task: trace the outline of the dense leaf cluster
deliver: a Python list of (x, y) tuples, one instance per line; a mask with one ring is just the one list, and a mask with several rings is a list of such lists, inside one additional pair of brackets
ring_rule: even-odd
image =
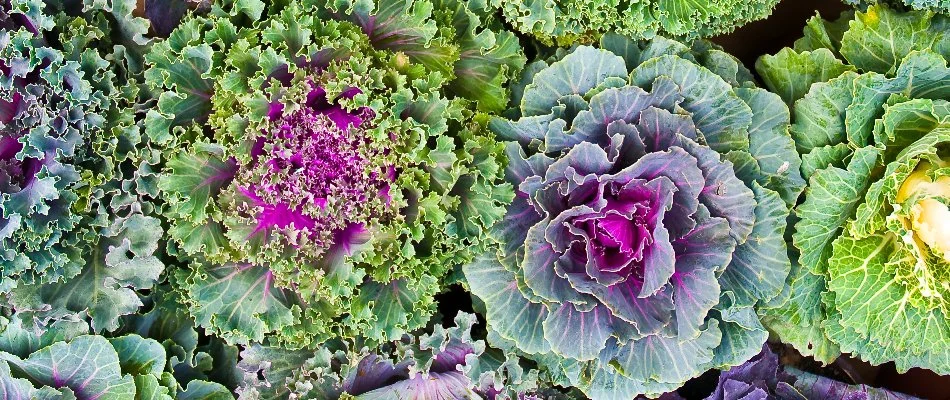
[(882, 4), (832, 22), (813, 18), (795, 47), (761, 59), (757, 67), (767, 85), (793, 107), (792, 134), (803, 160), (802, 171), (809, 182), (804, 201), (798, 206), (793, 241), (801, 256), (790, 278), (789, 299), (765, 313), (766, 324), (798, 349), (828, 362), (847, 351), (876, 364), (894, 360), (900, 370), (923, 366), (943, 374), (950, 371), (949, 262), (946, 231), (949, 199), (947, 171), (950, 147), (947, 124), (950, 119), (950, 34), (950, 19), (927, 11), (898, 12)]
[(702, 1), (680, 0), (634, 0), (628, 1), (606, 0), (543, 0), (521, 1), (490, 0), (491, 4), (500, 9), (506, 21), (521, 32), (531, 35), (545, 44), (569, 45), (575, 43), (594, 43), (605, 33), (614, 33), (638, 37), (650, 38), (660, 35), (691, 39), (727, 33), (746, 23), (765, 18), (777, 4), (779, 0), (722, 0)]
[(0, 393), (4, 399), (271, 399), (452, 400), (683, 399), (676, 389), (709, 371), (707, 399), (914, 399), (906, 395), (816, 375), (772, 353), (782, 342), (826, 364), (845, 352), (869, 362), (950, 373), (950, 23), (948, 0), (847, 1), (856, 7), (835, 21), (812, 18), (794, 47), (759, 59), (756, 76), (726, 51), (704, 39), (768, 15), (778, 0), (331, 0), (0, 0)]

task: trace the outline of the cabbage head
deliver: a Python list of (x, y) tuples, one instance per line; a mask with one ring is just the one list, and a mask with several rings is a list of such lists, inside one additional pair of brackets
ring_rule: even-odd
[(894, 361), (901, 372), (912, 367), (928, 368), (940, 374), (950, 373), (950, 215), (950, 70), (950, 19), (927, 11), (899, 12), (880, 4), (832, 22), (813, 18), (795, 47), (760, 59), (757, 67), (769, 87), (778, 93), (793, 107), (792, 137), (803, 160), (802, 173), (810, 181), (803, 204), (797, 206), (793, 242), (801, 257), (790, 279), (790, 293), (782, 304), (766, 313), (766, 324), (785, 341), (827, 363), (845, 351), (875, 364)]
[(493, 232), (502, 245), (463, 268), (470, 289), (483, 304), (495, 345), (515, 349), (537, 361), (558, 385), (578, 387), (592, 398), (630, 398), (639, 393), (656, 395), (673, 389), (710, 368), (738, 365), (758, 353), (767, 335), (756, 315), (754, 307), (780, 294), (790, 267), (784, 236), (789, 209), (805, 185), (798, 171), (800, 162), (788, 132), (788, 109), (777, 96), (754, 86), (749, 73), (732, 57), (704, 41), (687, 45), (663, 38), (641, 43), (617, 35), (606, 35), (598, 48), (583, 45), (527, 67), (524, 90), (515, 91), (517, 108), (509, 112), (512, 118), (495, 118), (489, 126), (506, 144), (508, 163), (504, 176), (518, 190), (505, 216)]

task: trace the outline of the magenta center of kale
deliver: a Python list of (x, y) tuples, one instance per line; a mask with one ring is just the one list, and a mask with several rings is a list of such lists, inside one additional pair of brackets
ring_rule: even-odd
[(604, 194), (605, 206), (596, 212), (576, 217), (571, 221), (577, 232), (583, 232), (584, 240), (576, 241), (571, 250), (578, 261), (592, 260), (601, 272), (620, 275), (625, 279), (632, 274), (638, 275), (642, 274), (642, 263), (645, 253), (654, 241), (652, 232), (656, 224), (652, 201), (652, 196), (648, 189), (634, 186), (619, 188), (612, 184), (608, 184)]
[(388, 192), (392, 178), (383, 165), (379, 165), (376, 148), (365, 131), (374, 112), (367, 108), (348, 110), (326, 101), (325, 92), (315, 90), (301, 110), (285, 113), (282, 107), (272, 111), (273, 127), (267, 135), (259, 140), (252, 151), (254, 157), (257, 182), (248, 182), (251, 189), (244, 191), (259, 209), (257, 231), (272, 228), (286, 228), (307, 229), (309, 238), (322, 248), (332, 244), (334, 234), (364, 223), (366, 219), (373, 217), (377, 205), (388, 203)]

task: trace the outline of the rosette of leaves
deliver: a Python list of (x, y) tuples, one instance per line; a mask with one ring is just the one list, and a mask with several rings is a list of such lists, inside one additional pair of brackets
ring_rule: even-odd
[(0, 3), (0, 42), (3, 74), (0, 80), (0, 236), (0, 290), (5, 301), (17, 309), (17, 317), (40, 329), (52, 320), (73, 316), (87, 320), (94, 332), (117, 329), (119, 316), (134, 313), (142, 304), (137, 290), (150, 288), (157, 281), (165, 266), (154, 254), (163, 233), (157, 215), (156, 167), (160, 154), (142, 134), (143, 111), (154, 101), (142, 85), (142, 58), (151, 43), (148, 20), (134, 16), (135, 0), (98, 2), (15, 0)]
[(845, 3), (853, 4), (858, 6), (865, 7), (874, 4), (882, 3), (887, 4), (893, 7), (902, 7), (907, 9), (924, 10), (930, 10), (946, 14), (950, 13), (950, 1), (946, 0), (860, 0), (845, 0)]
[(817, 17), (810, 21), (802, 38), (792, 48), (760, 59), (757, 66), (767, 85), (793, 106), (792, 135), (803, 158), (802, 173), (810, 181), (804, 202), (795, 210), (798, 219), (792, 241), (801, 254), (790, 279), (789, 296), (766, 313), (767, 325), (798, 350), (828, 363), (844, 351), (875, 364), (893, 360), (901, 372), (915, 366), (950, 374), (950, 274), (950, 249), (946, 230), (950, 192), (948, 169), (950, 157), (950, 69), (947, 64), (950, 53), (949, 19), (926, 11), (898, 12), (880, 4), (830, 23)]
[(490, 127), (507, 145), (506, 179), (517, 188), (515, 199), (494, 231), (502, 245), (463, 268), (470, 290), (483, 302), (488, 326), (502, 341), (539, 362), (559, 385), (578, 387), (592, 398), (630, 398), (639, 393), (655, 395), (674, 389), (710, 368), (737, 365), (756, 354), (767, 336), (753, 309), (780, 294), (790, 267), (783, 236), (790, 207), (805, 185), (798, 171), (800, 161), (788, 132), (789, 111), (778, 96), (754, 87), (749, 73), (732, 57), (706, 42), (695, 42), (691, 47), (665, 38), (640, 43), (615, 35), (606, 35), (598, 48), (580, 46), (547, 62), (532, 64), (512, 119), (494, 119)]
[[(437, 10), (428, 2), (380, 2), (376, 9), (359, 8), (353, 18), (317, 18), (327, 11), (295, 0), (284, 6), (220, 1), (207, 13), (191, 16), (149, 55), (151, 84), (163, 90), (157, 108), (149, 112), (149, 135), (173, 153), (160, 181), (177, 254), (192, 265), (176, 275), (176, 283), (197, 323), (234, 343), (263, 342), (298, 347), (317, 341), (360, 334), (372, 340), (390, 340), (425, 324), (434, 310), (433, 296), (440, 291), (447, 272), (472, 258), (488, 240), (485, 230), (502, 216), (513, 191), (502, 179), (502, 147), (487, 131), (476, 109), (498, 107), (484, 93), (503, 94), (487, 87), (505, 82), (509, 67), (482, 69), (458, 57), (461, 52), (488, 58), (501, 51), (512, 69), (522, 57), (510, 42), (488, 40), (492, 32), (472, 25), (479, 20), (465, 3), (441, 2)], [(451, 88), (465, 75), (464, 85), (483, 85), (487, 91), (473, 96)], [(427, 62), (429, 55), (455, 69), (436, 69)], [(376, 21), (372, 30), (349, 19)]]
[(325, 344), (315, 349), (288, 350), (284, 348), (253, 345), (242, 352), (238, 369), (243, 372), (244, 381), (237, 391), (240, 399), (286, 399), (290, 398), (335, 399), (342, 398), (391, 400), (402, 399), (535, 399), (531, 395), (537, 388), (537, 371), (525, 371), (516, 357), (509, 358), (495, 349), (486, 348), (484, 341), (472, 339), (471, 330), (477, 319), (474, 314), (459, 313), (455, 318), (455, 326), (447, 328), (435, 324), (430, 334), (406, 335), (400, 340), (369, 349), (354, 350), (356, 344), (337, 342)]
[(682, 0), (637, 0), (627, 1), (605, 0), (543, 0), (522, 2), (518, 1), (491, 0), (491, 4), (500, 9), (506, 21), (518, 30), (535, 38), (545, 44), (569, 45), (577, 43), (593, 43), (606, 33), (614, 33), (647, 39), (660, 35), (692, 39), (713, 36), (729, 32), (744, 24), (767, 17), (778, 3), (778, 0), (716, 0), (701, 2)]

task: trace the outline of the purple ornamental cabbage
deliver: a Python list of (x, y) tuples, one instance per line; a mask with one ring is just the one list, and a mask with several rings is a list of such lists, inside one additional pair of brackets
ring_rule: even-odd
[(592, 398), (630, 398), (640, 393), (657, 395), (675, 388), (708, 369), (737, 365), (756, 354), (767, 335), (753, 308), (779, 295), (790, 267), (783, 235), (789, 208), (804, 187), (797, 167), (801, 164), (788, 133), (789, 111), (778, 96), (753, 86), (749, 72), (730, 56), (702, 41), (691, 48), (666, 38), (640, 43), (609, 34), (598, 48), (579, 46), (550, 63), (540, 62), (528, 67), (530, 83), (517, 100), (519, 118), (494, 120), (490, 128), (508, 144), (507, 180), (517, 188), (516, 199), (494, 232), (503, 244), (498, 253), (488, 253), (463, 269), (470, 289), (484, 303), (488, 327), (496, 332), (499, 340), (538, 361), (560, 386), (576, 386)]
[(78, 197), (75, 190), (80, 181), (75, 161), (77, 145), (82, 142), (84, 130), (101, 129), (103, 106), (93, 97), (90, 83), (84, 79), (79, 62), (64, 59), (62, 52), (45, 47), (43, 32), (52, 28), (53, 19), (41, 14), (29, 14), (22, 9), (34, 5), (21, 2), (3, 2), (0, 6), (0, 47), (2, 80), (0, 86), (0, 219), (0, 292), (5, 292), (19, 285), (53, 281), (76, 274), (81, 267), (79, 256), (72, 247), (58, 243), (76, 229), (80, 218), (71, 210)]
[(225, 211), (242, 217), (226, 222), (231, 235), (265, 243), (283, 234), (286, 245), (300, 249), (305, 246), (315, 252), (304, 257), (315, 263), (326, 257), (334, 258), (353, 254), (353, 247), (366, 242), (367, 223), (393, 214), (389, 190), (396, 177), (396, 170), (386, 143), (377, 143), (367, 131), (375, 114), (368, 106), (346, 111), (339, 103), (341, 98), (350, 99), (361, 92), (356, 88), (348, 88), (330, 102), (323, 88), (315, 85), (298, 111), (285, 112), (279, 103), (271, 106), (268, 116), (273, 126), (268, 134), (259, 136), (250, 151), (251, 160), (244, 168), (236, 168), (235, 185), (238, 193), (234, 203), (227, 203)]

